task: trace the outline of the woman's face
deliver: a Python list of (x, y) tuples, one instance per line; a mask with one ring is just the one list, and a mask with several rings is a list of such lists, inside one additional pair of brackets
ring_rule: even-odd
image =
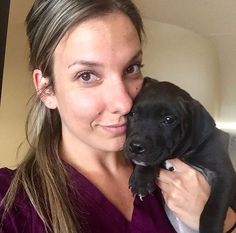
[(126, 115), (131, 109), (133, 100), (141, 88), (142, 82), (142, 75), (140, 70), (142, 59), (142, 52), (139, 38), (135, 28), (128, 17), (118, 11), (104, 16), (90, 19), (76, 26), (65, 35), (55, 50), (54, 59), (55, 95), (51, 97), (60, 114), (62, 123), (62, 132), (63, 144), (68, 147), (87, 148), (98, 151), (117, 151), (122, 149), (125, 137), (127, 119)]

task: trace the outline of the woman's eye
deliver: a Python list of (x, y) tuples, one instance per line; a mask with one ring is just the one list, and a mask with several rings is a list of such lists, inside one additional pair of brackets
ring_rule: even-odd
[(140, 73), (140, 71), (143, 66), (141, 63), (135, 63), (137, 64), (130, 65), (126, 70), (126, 74), (135, 74)]
[(92, 83), (98, 80), (98, 78), (93, 72), (87, 71), (83, 71), (85, 72), (82, 72), (78, 74), (77, 74), (76, 78), (80, 80), (81, 82), (86, 83)]

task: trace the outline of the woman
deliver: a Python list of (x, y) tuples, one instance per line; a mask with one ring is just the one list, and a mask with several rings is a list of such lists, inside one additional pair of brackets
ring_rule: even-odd
[[(3, 198), (1, 211), (2, 219), (1, 233), (12, 232), (45, 232), (64, 233), (87, 232), (175, 232), (164, 211), (161, 200), (161, 196), (158, 191), (146, 198), (143, 203), (139, 199), (132, 196), (127, 184), (133, 168), (131, 163), (125, 160), (122, 154), (122, 148), (125, 138), (127, 115), (131, 108), (133, 100), (142, 86), (142, 50), (141, 46), (143, 33), (142, 21), (138, 12), (134, 5), (128, 0), (36, 0), (26, 19), (28, 37), (30, 48), (30, 63), (32, 68), (33, 80), (37, 93), (37, 98), (30, 113), (27, 124), (27, 135), (31, 146), (25, 159), (14, 172), (3, 168), (0, 173), (0, 179), (2, 186), (0, 190), (0, 197)], [(178, 172), (174, 177), (167, 171), (162, 171), (157, 182), (161, 189), (167, 204), (175, 212), (178, 217), (190, 227), (197, 229), (199, 224), (199, 216), (209, 195), (209, 186), (202, 175), (177, 160), (172, 162)], [(188, 181), (182, 184), (184, 173), (191, 173), (194, 195), (185, 190)], [(179, 192), (186, 194), (183, 201), (179, 196)]]

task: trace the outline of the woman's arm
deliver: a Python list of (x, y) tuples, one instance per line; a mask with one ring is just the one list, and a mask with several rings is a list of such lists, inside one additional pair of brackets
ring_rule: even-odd
[[(175, 172), (171, 172), (163, 169), (161, 169), (160, 174), (157, 180), (157, 183), (161, 190), (167, 206), (174, 212), (179, 219), (192, 229), (197, 230), (199, 229), (200, 216), (207, 201), (209, 197), (210, 193), (210, 186), (203, 175), (199, 172), (181, 161), (177, 159), (170, 160), (171, 163), (175, 167)], [(227, 215), (225, 222), (224, 232), (227, 232), (233, 225), (235, 221), (235, 214), (232, 209), (229, 209)]]

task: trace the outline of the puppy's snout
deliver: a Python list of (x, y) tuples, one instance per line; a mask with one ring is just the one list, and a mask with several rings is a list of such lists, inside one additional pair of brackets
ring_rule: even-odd
[(129, 146), (130, 153), (131, 152), (137, 154), (141, 154), (145, 152), (145, 148), (142, 144), (142, 143), (136, 141), (132, 141)]

